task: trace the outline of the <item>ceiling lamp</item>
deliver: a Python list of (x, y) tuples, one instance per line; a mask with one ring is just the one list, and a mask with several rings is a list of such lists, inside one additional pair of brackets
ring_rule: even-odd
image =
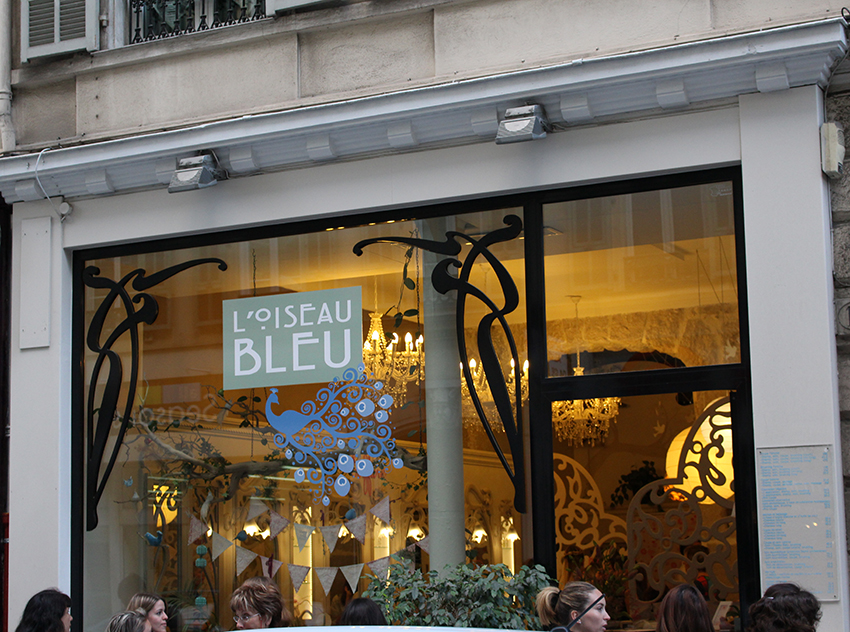
[[(496, 407), (482, 367), (474, 358), (469, 361), (470, 373), (472, 377), (474, 388), (491, 423), (491, 427), (496, 431), (503, 431), (503, 426), (500, 418), (496, 411)], [(472, 400), (467, 383), (463, 375), (463, 364), (460, 365), (463, 425), (469, 430), (481, 430), (482, 426)], [(523, 364), (520, 382), (522, 404), (526, 403), (528, 399), (528, 370), (529, 364), (527, 359)], [(507, 382), (510, 389), (515, 381), (515, 364), (512, 358), (510, 362), (511, 371)]]
[(374, 312), (370, 314), (370, 326), (363, 348), (363, 360), (367, 373), (372, 375), (375, 380), (383, 382), (385, 391), (393, 397), (393, 405), (400, 408), (407, 400), (407, 385), (412, 382), (419, 384), (424, 372), (424, 339), (421, 334), (415, 341), (409, 331), (405, 336), (405, 347), (402, 351), (398, 346), (400, 341), (398, 334), (394, 333), (391, 341), (386, 339), (382, 325), (382, 314)]
[[(556, 401), (552, 403), (552, 421), (558, 439), (574, 446), (604, 444), (607, 438), (611, 422), (615, 422), (618, 414), (621, 401), (620, 397), (607, 397), (578, 400), (564, 401)], [(580, 363), (580, 349), (576, 354), (576, 366), (574, 370), (574, 376), (580, 376), (584, 374), (584, 369)], [(578, 306), (581, 296), (573, 295), (569, 297), (574, 301), (576, 313), (576, 322), (578, 322)]]

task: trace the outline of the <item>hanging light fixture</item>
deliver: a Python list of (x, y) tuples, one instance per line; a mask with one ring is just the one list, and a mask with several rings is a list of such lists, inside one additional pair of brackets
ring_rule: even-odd
[[(607, 438), (611, 422), (615, 422), (618, 414), (621, 401), (620, 397), (607, 397), (565, 401), (556, 401), (552, 403), (552, 421), (558, 439), (574, 446), (603, 444)], [(580, 362), (580, 348), (576, 353), (576, 365), (573, 375), (578, 376), (585, 374)], [(574, 295), (569, 297), (574, 301), (576, 314), (575, 318), (578, 324), (578, 306), (581, 296)]]
[[(495, 406), (482, 366), (473, 358), (468, 362), (475, 390), (491, 422), (491, 427), (497, 431), (503, 431), (502, 423)], [(470, 430), (477, 430), (482, 428), (470, 394), (469, 389), (463, 374), (463, 363), (460, 367), (463, 425)], [(523, 364), (520, 380), (521, 400), (524, 406), (528, 399), (528, 370), (529, 364), (527, 359)], [(515, 373), (516, 369), (514, 360), (510, 359), (511, 371), (507, 382), (509, 386), (513, 385), (516, 378)]]
[(392, 339), (387, 340), (382, 325), (382, 314), (376, 311), (370, 314), (370, 326), (363, 348), (363, 360), (367, 374), (384, 383), (384, 392), (393, 396), (393, 405), (400, 408), (407, 400), (407, 385), (412, 382), (419, 384), (424, 372), (424, 339), (421, 334), (414, 342), (411, 332), (405, 334), (404, 349), (399, 348), (399, 335), (394, 333)]

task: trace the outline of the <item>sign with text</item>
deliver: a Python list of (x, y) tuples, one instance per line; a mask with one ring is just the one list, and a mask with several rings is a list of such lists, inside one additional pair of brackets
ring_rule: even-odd
[(336, 289), (229, 300), (223, 301), (223, 341), (224, 389), (231, 389), (279, 386), (333, 381), (348, 368), (357, 367), (362, 361), (362, 319), (360, 286)]

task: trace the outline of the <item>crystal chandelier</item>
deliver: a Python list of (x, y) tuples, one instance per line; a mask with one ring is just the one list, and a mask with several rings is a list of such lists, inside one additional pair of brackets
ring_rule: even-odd
[[(575, 446), (603, 444), (607, 438), (611, 421), (615, 422), (618, 414), (621, 401), (620, 397), (607, 397), (565, 401), (556, 401), (552, 403), (552, 421), (558, 439)], [(585, 374), (580, 362), (580, 351), (576, 351), (576, 358), (575, 377)], [(578, 304), (582, 297), (578, 295), (568, 296), (574, 302), (576, 315), (574, 315), (578, 324)]]
[[(556, 401), (552, 403), (552, 420), (558, 439), (574, 446), (604, 444), (608, 434), (611, 421), (615, 422), (618, 414), (621, 401), (620, 397), (607, 397), (565, 401)], [(574, 375), (579, 376), (584, 375), (584, 368), (579, 365), (574, 369)]]
[[(475, 389), (488, 417), (491, 422), (491, 427), (496, 431), (503, 431), (503, 426), (496, 409), (482, 366), (474, 358), (469, 361), (470, 372)], [(460, 365), (463, 426), (471, 430), (478, 430), (482, 427), (473, 403), (466, 380), (463, 375), (463, 364)], [(528, 399), (528, 361), (526, 360), (523, 365), (520, 381), (521, 389), (521, 400), (524, 405)], [(508, 381), (509, 389), (515, 382), (515, 364), (512, 358), (510, 364), (511, 369)]]
[(412, 334), (408, 332), (405, 336), (405, 349), (399, 349), (399, 337), (396, 332), (388, 342), (383, 330), (380, 313), (374, 311), (370, 316), (370, 326), (363, 348), (363, 360), (367, 374), (384, 383), (384, 391), (392, 396), (396, 407), (402, 406), (407, 400), (407, 385), (412, 382), (419, 383), (424, 374), (424, 339), (421, 334), (414, 343)]

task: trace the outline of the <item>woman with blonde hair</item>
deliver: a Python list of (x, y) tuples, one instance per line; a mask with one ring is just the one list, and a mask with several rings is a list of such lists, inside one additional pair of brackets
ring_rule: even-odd
[(138, 608), (137, 610), (127, 611), (116, 614), (112, 617), (107, 625), (105, 632), (151, 632), (150, 624), (147, 619), (144, 611)]
[(127, 606), (127, 611), (142, 611), (150, 625), (151, 632), (167, 632), (167, 623), (168, 617), (164, 600), (157, 595), (149, 593), (136, 593), (130, 600)]
[(550, 630), (559, 627), (565, 627), (567, 631), (578, 632), (604, 632), (611, 617), (607, 614), (605, 596), (595, 587), (587, 582), (575, 581), (566, 584), (562, 590), (555, 587), (544, 588), (537, 596), (536, 605), (539, 618), (545, 627)]
[(284, 604), (283, 598), (276, 583), (268, 577), (255, 577), (247, 580), (233, 592), (229, 603), (234, 614), (234, 620), (237, 630), (287, 627), (291, 625), (291, 616)]

